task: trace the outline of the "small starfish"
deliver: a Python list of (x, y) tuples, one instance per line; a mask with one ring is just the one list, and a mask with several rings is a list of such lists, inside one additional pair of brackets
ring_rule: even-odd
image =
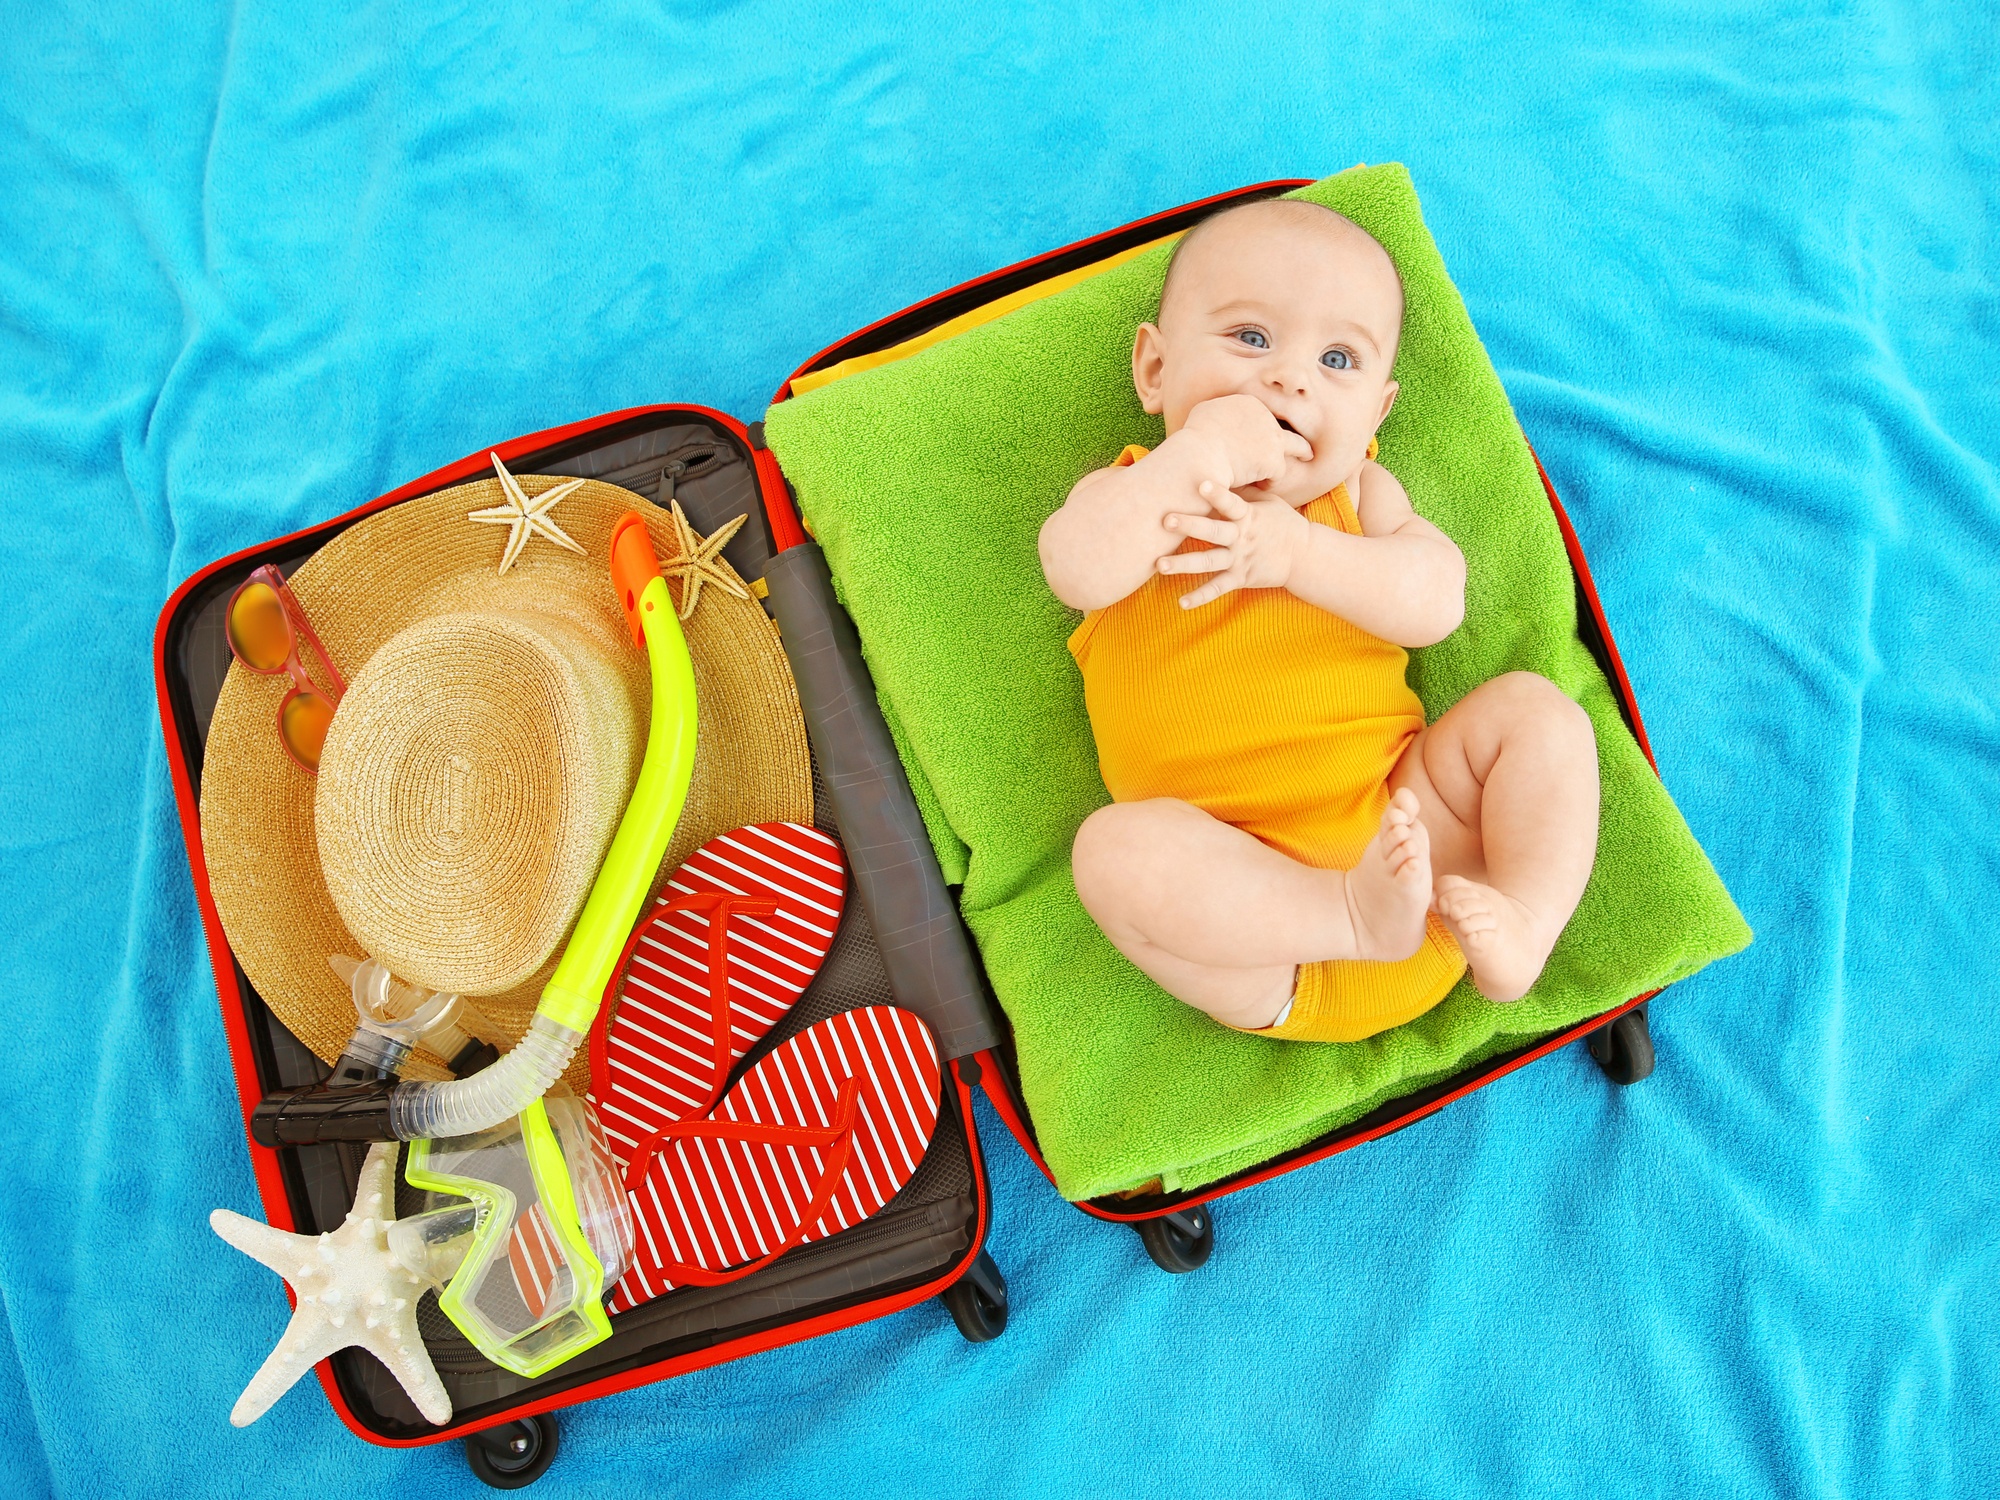
[(585, 551), (550, 518), (549, 513), (557, 503), (584, 483), (584, 479), (576, 479), (543, 491), (531, 500), (495, 453), (489, 453), (490, 458), (507, 498), (506, 504), (468, 514), (467, 520), (485, 524), (507, 524), (511, 530), (498, 571), (504, 576), (530, 540), (536, 533), (580, 556)]
[(704, 582), (712, 582), (735, 597), (748, 599), (750, 595), (726, 564), (717, 560), (721, 549), (747, 520), (747, 514), (732, 519), (704, 540), (691, 528), (679, 503), (671, 501), (671, 517), (677, 539), (677, 559), (662, 563), (662, 576), (681, 580), (682, 600), (677, 616), (684, 621), (692, 615)]
[(298, 1303), (284, 1335), (242, 1392), (229, 1417), (239, 1428), (255, 1421), (313, 1365), (344, 1347), (359, 1346), (374, 1354), (391, 1371), (428, 1421), (443, 1426), (453, 1410), (417, 1329), (415, 1305), (428, 1284), (401, 1265), (388, 1246), (398, 1144), (386, 1143), (371, 1146), (360, 1175), (355, 1204), (340, 1229), (314, 1237), (289, 1233), (222, 1208), (210, 1214), (211, 1227), (226, 1242), (281, 1275), (294, 1289)]

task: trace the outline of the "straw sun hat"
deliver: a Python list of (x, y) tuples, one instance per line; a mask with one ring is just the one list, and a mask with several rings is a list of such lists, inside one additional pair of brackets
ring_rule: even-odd
[[(355, 1026), (349, 991), (327, 964), (330, 954), (372, 955), (409, 982), (468, 995), (482, 1039), (509, 1046), (524, 1032), (617, 825), (643, 755), (651, 694), (646, 654), (634, 646), (608, 576), (612, 524), (627, 509), (643, 514), (666, 571), (687, 551), (674, 516), (629, 491), (594, 480), (575, 486), (547, 515), (581, 552), (532, 533), (502, 573), (516, 533), (467, 519), (508, 501), (498, 476), (397, 504), (346, 529), (296, 571), (288, 583), (349, 685), (328, 732), (316, 779), (290, 761), (273, 727), (287, 678), (254, 675), (232, 664), (215, 709), (202, 769), (201, 828), (210, 887), (230, 945), (258, 991), (295, 1036), (326, 1062), (337, 1058)], [(661, 869), (664, 874), (714, 834), (766, 820), (812, 821), (810, 762), (796, 691), (775, 627), (752, 597), (698, 581), (685, 629), (700, 703), (691, 791)], [(530, 498), (567, 481), (525, 474), (517, 481)], [(407, 1076), (447, 1076), (420, 1050)], [(709, 566), (742, 587), (719, 554)], [(669, 582), (684, 608), (689, 582)]]

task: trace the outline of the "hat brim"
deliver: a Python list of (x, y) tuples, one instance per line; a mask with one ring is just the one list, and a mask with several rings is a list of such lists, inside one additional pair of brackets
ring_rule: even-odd
[[(584, 550), (580, 556), (539, 537), (531, 540), (504, 576), (498, 572), (507, 530), (467, 521), (468, 513), (504, 503), (500, 483), (491, 478), (406, 501), (357, 523), (329, 541), (288, 582), (338, 667), (351, 678), (385, 641), (416, 620), (451, 611), (514, 608), (556, 609), (598, 638), (624, 674), (643, 718), (651, 703), (645, 655), (633, 648), (605, 561), (613, 525), (628, 510), (642, 514), (663, 562), (679, 554), (669, 512), (620, 487), (589, 480), (560, 502), (551, 517)], [(201, 831), (211, 890), (230, 947), (260, 995), (299, 1040), (327, 1063), (336, 1059), (355, 1029), (352, 1000), (327, 963), (330, 955), (367, 953), (341, 921), (323, 878), (314, 825), (314, 778), (290, 761), (275, 733), (278, 708), (290, 684), (285, 675), (261, 676), (232, 663), (215, 708), (202, 764)], [(695, 670), (698, 702), (697, 753), (690, 792), (661, 868), (664, 875), (715, 834), (763, 821), (813, 821), (810, 757), (797, 693), (776, 627), (757, 603), (709, 583), (683, 626)], [(523, 1034), (560, 949), (542, 971), (503, 993), (472, 998), (480, 1038), (509, 1047)], [(446, 1077), (438, 1061), (419, 1051), (405, 1070), (410, 1077)], [(520, 485), (531, 496), (564, 480), (523, 474)], [(569, 1082), (581, 1093), (585, 1074)]]

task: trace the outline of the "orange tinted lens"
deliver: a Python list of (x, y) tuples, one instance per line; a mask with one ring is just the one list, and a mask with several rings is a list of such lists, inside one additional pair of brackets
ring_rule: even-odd
[(281, 709), (280, 732), (284, 742), (301, 764), (316, 772), (327, 732), (334, 713), (334, 705), (317, 693), (299, 689), (289, 695)]
[(283, 605), (274, 589), (262, 582), (254, 582), (242, 589), (233, 602), (228, 616), (228, 636), (233, 650), (247, 666), (262, 672), (274, 672), (282, 669), (291, 654), (291, 630)]

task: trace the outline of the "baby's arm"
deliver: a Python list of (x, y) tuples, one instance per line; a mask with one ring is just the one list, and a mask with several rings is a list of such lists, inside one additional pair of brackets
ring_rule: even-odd
[(1398, 480), (1379, 464), (1364, 462), (1356, 481), (1361, 537), (1311, 522), (1282, 500), (1225, 495), (1214, 500), (1212, 517), (1169, 516), (1162, 526), (1215, 544), (1211, 550), (1161, 558), (1154, 566), (1163, 574), (1215, 572), (1216, 577), (1182, 597), (1183, 607), (1196, 608), (1236, 588), (1281, 587), (1387, 641), (1406, 647), (1428, 646), (1449, 636), (1463, 617), (1465, 566), (1462, 554), (1442, 532), (1416, 515)]
[(1310, 525), (1307, 542), (1295, 559), (1286, 587), (1297, 597), (1325, 609), (1380, 638), (1404, 647), (1429, 646), (1455, 631), (1464, 616), (1466, 569), (1463, 554), (1442, 531), (1415, 513), (1401, 484), (1385, 469), (1370, 460), (1362, 466), (1356, 510), (1364, 535), (1355, 537), (1326, 526)]
[(1208, 516), (1219, 495), (1281, 472), (1287, 455), (1310, 456), (1302, 439), (1279, 428), (1266, 409), (1252, 398), (1233, 395), (1197, 405), (1182, 428), (1134, 465), (1104, 469), (1085, 475), (1039, 532), (1039, 553), (1050, 588), (1068, 606), (1086, 611), (1105, 607), (1131, 594), (1156, 572), (1158, 561), (1181, 545), (1188, 533), (1168, 528), (1169, 516)]

